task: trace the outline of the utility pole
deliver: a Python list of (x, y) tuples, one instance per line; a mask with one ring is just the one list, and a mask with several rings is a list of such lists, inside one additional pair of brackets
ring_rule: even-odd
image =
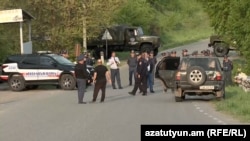
[(86, 6), (84, 2), (83, 4), (83, 14), (84, 12), (83, 17), (84, 15), (83, 20), (83, 50), (86, 51), (87, 51), (87, 41), (86, 26), (86, 12), (87, 14), (86, 10)]

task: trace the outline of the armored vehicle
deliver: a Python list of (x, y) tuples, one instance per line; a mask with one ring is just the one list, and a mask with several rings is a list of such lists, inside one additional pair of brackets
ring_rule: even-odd
[[(89, 38), (87, 42), (87, 46), (88, 50), (92, 50), (93, 51), (93, 55), (96, 59), (100, 57), (100, 52), (102, 51), (103, 52), (105, 57), (110, 57), (112, 51), (119, 51), (117, 52), (124, 51), (128, 51), (132, 50), (137, 51), (154, 51), (154, 55), (158, 55), (158, 48), (161, 46), (160, 37), (156, 36), (152, 36), (144, 35), (143, 29), (140, 27), (136, 27), (124, 25), (119, 25), (117, 26), (113, 26), (101, 31), (99, 35), (95, 38)], [(106, 46), (107, 44), (107, 48), (106, 50)]]

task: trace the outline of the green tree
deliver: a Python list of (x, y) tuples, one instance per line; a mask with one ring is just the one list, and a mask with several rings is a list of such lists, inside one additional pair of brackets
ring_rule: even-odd
[(245, 60), (246, 64), (244, 70), (244, 72), (250, 74), (250, 49), (249, 51), (250, 43), (250, 25), (248, 24), (250, 20), (250, 1), (246, 0), (235, 1), (217, 0), (210, 0), (206, 1), (204, 0), (200, 0), (205, 8), (210, 17), (211, 21), (211, 25), (214, 29), (216, 34), (222, 35), (226, 37), (226, 40), (235, 40), (237, 44), (237, 49), (242, 55)]

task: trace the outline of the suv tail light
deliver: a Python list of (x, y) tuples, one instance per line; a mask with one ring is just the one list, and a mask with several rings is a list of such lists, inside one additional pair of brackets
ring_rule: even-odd
[(181, 80), (181, 75), (179, 71), (176, 73), (176, 79), (177, 81)]
[(222, 76), (220, 72), (216, 72), (216, 80), (218, 81), (222, 80)]

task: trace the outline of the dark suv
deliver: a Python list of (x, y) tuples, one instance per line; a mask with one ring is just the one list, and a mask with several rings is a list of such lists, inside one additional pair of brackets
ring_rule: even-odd
[(218, 100), (219, 99), (224, 98), (225, 94), (225, 86), (224, 77), (220, 62), (218, 58), (217, 57), (207, 56), (190, 56), (186, 57), (183, 57), (181, 61), (178, 69), (175, 76), (175, 98), (176, 102), (179, 102), (185, 99), (185, 95), (199, 95), (214, 94)]
[[(69, 60), (59, 55), (50, 53), (38, 53), (34, 54), (13, 55), (9, 56), (2, 65), (2, 73), (0, 77), (3, 81), (8, 82), (10, 89), (14, 91), (21, 91), (27, 88), (36, 88), (42, 84), (48, 84), (59, 85), (62, 89), (67, 90), (73, 90), (76, 86), (76, 80), (74, 76), (74, 66), (76, 65)], [(91, 79), (91, 77), (88, 78)]]

